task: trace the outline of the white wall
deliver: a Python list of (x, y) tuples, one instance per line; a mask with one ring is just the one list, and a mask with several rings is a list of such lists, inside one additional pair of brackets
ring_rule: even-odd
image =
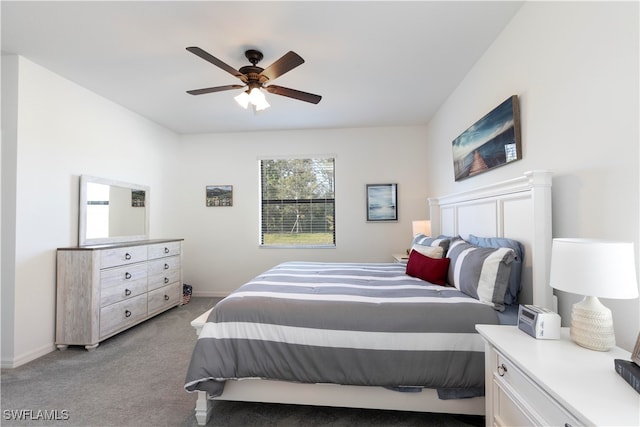
[[(3, 87), (3, 109), (8, 108), (17, 113), (16, 135), (3, 133), (3, 163), (6, 151), (16, 150), (15, 161), (6, 159), (10, 167), (3, 166), (3, 196), (2, 366), (18, 365), (51, 351), (53, 347), (55, 320), (55, 248), (77, 245), (79, 175), (86, 174), (151, 186), (151, 234), (156, 236), (168, 228), (173, 210), (166, 209), (167, 196), (160, 191), (152, 191), (166, 185), (175, 169), (174, 159), (178, 139), (176, 135), (87, 90), (80, 87), (23, 58), (3, 57), (3, 69), (17, 76), (11, 89)], [(15, 231), (15, 245), (5, 252), (4, 238)], [(14, 90), (17, 81), (17, 93), (12, 102), (5, 102), (5, 90)], [(16, 216), (10, 221), (5, 221), (4, 212)], [(14, 202), (9, 196), (13, 190), (16, 194)], [(5, 294), (12, 298), (5, 300)]]
[(13, 354), (13, 340), (14, 336), (13, 323), (15, 311), (15, 289), (13, 285), (15, 281), (15, 231), (16, 213), (14, 209), (7, 207), (14, 207), (16, 200), (17, 140), (17, 128), (18, 114), (17, 110), (18, 84), (18, 58), (14, 56), (3, 56), (1, 75), (2, 81), (1, 112), (2, 126), (1, 163), (2, 167), (1, 184), (1, 224), (0, 228), (1, 240), (1, 276), (0, 316), (2, 361), (5, 361), (5, 354), (9, 355)]
[[(425, 127), (278, 132), (189, 136), (181, 137), (21, 57), (3, 57), (3, 84), (2, 205), (2, 367), (18, 366), (54, 350), (55, 323), (55, 248), (77, 245), (79, 176), (84, 174), (150, 186), (151, 237), (185, 237), (185, 282), (192, 284), (199, 295), (224, 295), (269, 266), (290, 259), (390, 261), (392, 252), (404, 251), (411, 240), (411, 221), (427, 216)], [(299, 251), (258, 249), (258, 156), (299, 154), (306, 156), (318, 153), (336, 153), (337, 249)], [(365, 223), (365, 183), (399, 183), (399, 221), (392, 223)], [(230, 184), (234, 186), (234, 206), (229, 208), (205, 208), (205, 185)]]
[[(179, 164), (188, 165), (189, 173), (182, 173), (179, 185), (182, 235), (185, 239), (185, 282), (194, 286), (194, 295), (225, 295), (264, 270), (286, 260), (344, 261), (391, 261), (391, 253), (405, 251), (411, 242), (411, 221), (428, 216), (426, 186), (426, 149), (424, 127), (393, 128), (316, 130), (183, 136)], [(258, 158), (262, 156), (298, 155), (305, 157), (319, 154), (334, 154), (336, 158), (336, 249), (273, 249), (259, 248), (259, 177)], [(377, 183), (398, 183), (398, 206), (399, 221), (388, 223), (366, 223), (365, 185)], [(233, 207), (205, 207), (205, 189), (206, 185), (233, 185)]]
[[(458, 183), (454, 182), (451, 161), (431, 162), (427, 179), (430, 195), (444, 194), (513, 177), (533, 168), (553, 170), (553, 237), (589, 237), (633, 241), (638, 256), (639, 244), (639, 55), (638, 2), (527, 2), (441, 108), (428, 127), (429, 159), (451, 159), (451, 141), (477, 120), (513, 93), (519, 95), (522, 122), (523, 160)], [(602, 300), (613, 312), (618, 345), (631, 351), (640, 329), (640, 300)], [(564, 324), (568, 325), (571, 305), (580, 298), (567, 294), (559, 294), (559, 308)]]
[[(16, 366), (53, 349), (55, 317), (55, 248), (77, 244), (78, 176), (86, 174), (151, 186), (151, 237), (185, 237), (185, 279), (202, 295), (223, 295), (266, 268), (288, 259), (386, 261), (392, 252), (405, 250), (410, 238), (412, 220), (427, 216), (426, 198), (515, 177), (527, 170), (544, 168), (554, 170), (554, 237), (599, 237), (634, 241), (639, 250), (638, 13), (638, 3), (532, 2), (525, 5), (439, 111), (428, 127), (354, 129), (178, 136), (22, 58), (3, 59), (2, 116), (2, 366)], [(258, 248), (258, 156), (336, 153), (337, 248), (298, 251)], [(450, 141), (512, 93), (520, 96), (525, 159), (460, 183), (453, 182)], [(365, 223), (365, 183), (399, 183), (399, 222), (393, 224)], [(630, 350), (640, 328), (639, 301), (604, 301), (613, 310), (618, 344)], [(234, 206), (229, 208), (205, 208), (205, 185), (228, 184), (234, 185)], [(566, 322), (575, 297), (560, 294), (561, 314)]]

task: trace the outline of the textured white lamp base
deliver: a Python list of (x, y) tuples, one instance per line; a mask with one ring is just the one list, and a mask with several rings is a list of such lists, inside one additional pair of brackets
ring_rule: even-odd
[(572, 340), (580, 346), (594, 350), (601, 351), (607, 351), (615, 346), (615, 336), (611, 311), (600, 302), (597, 297), (588, 297), (573, 305), (571, 318), (570, 335)]

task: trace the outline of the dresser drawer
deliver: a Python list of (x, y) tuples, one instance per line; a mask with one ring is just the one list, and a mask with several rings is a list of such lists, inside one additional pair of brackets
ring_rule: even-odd
[(497, 351), (497, 364), (494, 369), (493, 375), (494, 385), (498, 389), (494, 403), (496, 422), (504, 416), (504, 425), (521, 425), (522, 420), (528, 420), (527, 424), (544, 425), (553, 425), (577, 427), (582, 424), (543, 390), (540, 388), (508, 359)]
[(162, 274), (156, 275), (149, 277), (148, 284), (148, 290), (151, 291), (180, 281), (180, 270), (172, 270)]
[(170, 306), (178, 305), (181, 299), (182, 289), (180, 282), (148, 292), (148, 310), (150, 314)]
[(131, 247), (107, 249), (101, 251), (100, 257), (101, 257), (101, 269), (145, 261), (147, 260), (147, 246), (131, 246)]
[(154, 259), (171, 256), (179, 255), (181, 252), (181, 244), (180, 240), (175, 242), (168, 242), (164, 243), (152, 244), (148, 246), (148, 259)]
[(100, 313), (100, 337), (102, 338), (127, 326), (147, 318), (147, 294), (144, 294), (113, 304), (101, 308)]
[(101, 307), (103, 307), (147, 292), (147, 281), (146, 278), (142, 280), (129, 281), (129, 282), (101, 288)]
[(178, 256), (174, 256), (151, 261), (148, 263), (148, 276), (149, 274), (148, 287), (149, 291), (180, 281), (181, 266), (180, 257)]
[(171, 271), (179, 271), (181, 267), (181, 260), (179, 256), (174, 256), (170, 257), (153, 260), (148, 262), (148, 275), (150, 276), (167, 273)]
[(147, 290), (147, 263), (140, 263), (120, 267), (103, 270), (100, 273), (100, 284), (101, 306), (108, 305)]

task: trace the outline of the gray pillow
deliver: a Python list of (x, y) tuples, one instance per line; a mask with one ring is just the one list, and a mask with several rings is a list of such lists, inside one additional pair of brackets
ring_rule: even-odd
[(446, 257), (447, 252), (452, 238), (445, 236), (440, 236), (436, 238), (424, 235), (425, 234), (417, 234), (412, 241), (412, 245), (431, 246), (439, 246), (443, 248), (443, 253), (442, 257)]
[(448, 283), (468, 295), (500, 311), (504, 311), (504, 297), (506, 292), (511, 271), (511, 265), (515, 256), (513, 250), (509, 248), (483, 248), (471, 244), (458, 237), (451, 242), (447, 256), (451, 259), (448, 274)]
[(471, 244), (482, 247), (495, 248), (499, 248), (504, 247), (513, 249), (515, 257), (511, 265), (511, 271), (507, 291), (505, 295), (504, 303), (508, 305), (516, 304), (521, 287), (522, 268), (523, 268), (525, 252), (524, 246), (519, 242), (512, 239), (496, 237), (480, 237), (473, 235), (469, 235), (467, 241)]

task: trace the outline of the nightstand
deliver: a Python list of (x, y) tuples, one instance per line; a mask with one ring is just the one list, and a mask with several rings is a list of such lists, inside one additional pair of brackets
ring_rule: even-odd
[(394, 262), (399, 263), (407, 263), (409, 258), (409, 255), (405, 254), (401, 254), (397, 253), (398, 254), (392, 254), (392, 255)]
[(598, 352), (581, 347), (569, 340), (569, 328), (562, 328), (560, 340), (537, 340), (519, 330), (516, 326), (475, 325), (485, 343), (486, 426), (542, 425), (569, 426), (595, 425), (600, 426), (640, 426), (640, 395), (614, 370), (614, 358), (630, 360), (630, 353), (616, 347), (607, 352)]

